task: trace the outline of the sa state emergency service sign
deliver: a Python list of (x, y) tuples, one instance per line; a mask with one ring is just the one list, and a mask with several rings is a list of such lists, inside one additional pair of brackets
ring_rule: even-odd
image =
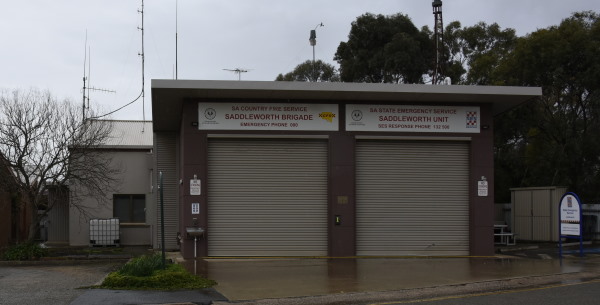
[(198, 107), (199, 111), (199, 120), (198, 129), (203, 130), (300, 130), (304, 131), (308, 130), (319, 131), (337, 131), (339, 128), (339, 116), (338, 105), (332, 104), (288, 104), (260, 103), (199, 103)]
[(379, 131), (402, 132), (467, 133), (480, 133), (480, 107), (448, 106), (428, 106), (406, 105), (351, 105), (346, 105), (346, 130), (351, 131)]
[(580, 201), (577, 195), (570, 192), (563, 195), (560, 204), (560, 235), (581, 236), (581, 210)]

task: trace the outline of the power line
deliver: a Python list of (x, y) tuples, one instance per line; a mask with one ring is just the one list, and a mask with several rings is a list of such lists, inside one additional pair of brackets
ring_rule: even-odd
[(137, 98), (125, 105), (117, 109), (105, 114), (99, 116), (91, 117), (89, 118), (92, 119), (98, 119), (109, 115), (121, 110), (122, 109), (132, 104), (138, 100), (143, 94), (143, 89), (138, 96)]
[[(91, 117), (91, 119), (97, 119), (102, 118), (117, 112), (139, 100), (142, 96), (143, 106), (143, 121), (145, 121), (145, 74), (144, 70), (145, 66), (144, 43), (144, 0), (142, 0), (141, 10), (136, 10), (141, 14), (142, 18), (141, 23), (141, 27), (138, 27), (142, 34), (142, 48), (141, 53), (137, 53), (142, 59), (142, 88), (140, 94), (132, 101), (112, 111), (102, 115)], [(143, 124), (142, 128), (145, 128)], [(87, 35), (86, 38), (87, 40)]]

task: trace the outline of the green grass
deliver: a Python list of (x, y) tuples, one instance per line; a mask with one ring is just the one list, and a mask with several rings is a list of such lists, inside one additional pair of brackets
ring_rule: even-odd
[(130, 290), (170, 290), (193, 289), (199, 289), (208, 288), (217, 285), (215, 281), (193, 275), (186, 270), (182, 265), (169, 263), (165, 269), (161, 269), (162, 265), (162, 258), (160, 254), (154, 255), (147, 255), (133, 259), (118, 271), (110, 273), (98, 288)]
[(162, 269), (162, 256), (158, 254), (152, 255), (146, 255), (135, 258), (122, 267), (119, 271), (120, 274), (128, 276), (141, 277), (151, 276), (156, 271)]

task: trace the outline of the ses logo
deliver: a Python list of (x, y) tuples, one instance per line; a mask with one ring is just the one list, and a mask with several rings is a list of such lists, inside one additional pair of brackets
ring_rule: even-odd
[(466, 114), (466, 128), (477, 128), (478, 126), (478, 115), (476, 111), (468, 111)]

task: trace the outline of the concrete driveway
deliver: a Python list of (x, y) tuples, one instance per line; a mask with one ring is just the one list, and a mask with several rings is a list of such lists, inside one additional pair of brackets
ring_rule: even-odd
[(312, 296), (346, 293), (376, 292), (428, 287), (434, 287), (524, 277), (581, 272), (585, 268), (582, 264), (565, 262), (561, 264), (559, 260), (539, 260), (511, 258), (347, 258), (325, 259), (206, 259), (197, 261), (194, 268), (194, 260), (185, 262), (187, 268), (215, 280), (220, 283), (214, 288), (231, 301)]

